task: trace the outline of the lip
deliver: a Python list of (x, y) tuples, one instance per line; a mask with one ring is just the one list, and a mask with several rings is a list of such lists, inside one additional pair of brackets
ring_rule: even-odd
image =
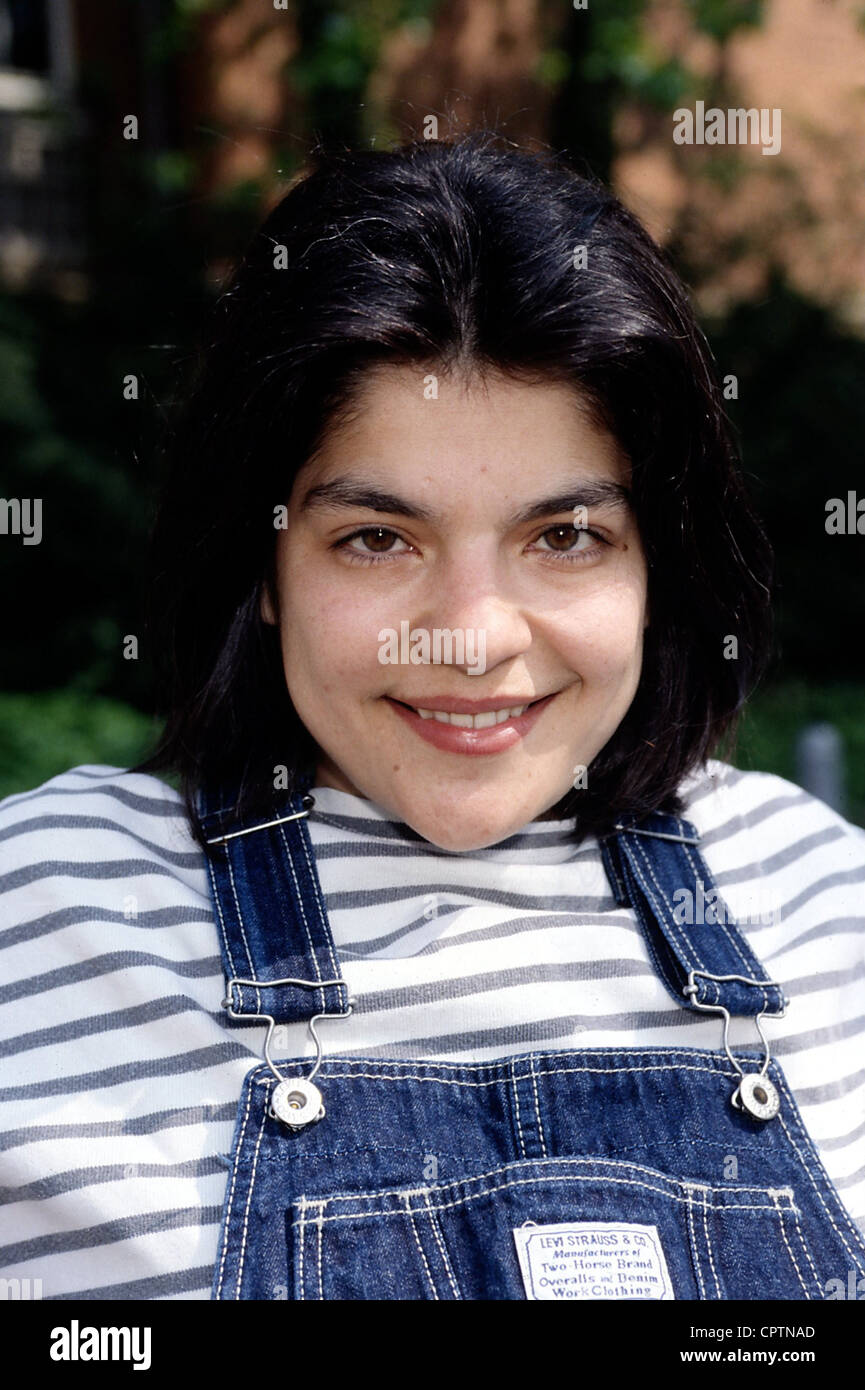
[[(441, 751), (477, 756), (502, 752), (514, 746), (527, 734), (559, 692), (554, 692), (531, 703), (522, 715), (484, 729), (466, 729), (432, 720), (424, 720), (414, 709), (390, 697), (382, 697), (389, 706), (419, 737)], [(525, 699), (498, 696), (483, 700), (471, 700), (454, 697), (424, 697), (420, 708), (464, 714), (478, 714), (528, 703)]]
[(425, 696), (412, 701), (406, 701), (402, 703), (418, 708), (462, 714), (472, 715), (530, 704), (535, 701), (540, 702), (536, 695), (517, 695), (511, 696), (504, 694), (479, 700), (474, 700), (453, 696), (429, 697)]

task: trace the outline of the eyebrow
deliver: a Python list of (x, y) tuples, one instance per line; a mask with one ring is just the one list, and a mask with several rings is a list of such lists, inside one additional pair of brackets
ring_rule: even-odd
[[(305, 495), (300, 505), (300, 512), (326, 508), (365, 509), (436, 524), (442, 521), (441, 514), (371, 484), (342, 478), (314, 486)], [(520, 524), (541, 519), (548, 515), (574, 511), (577, 507), (628, 510), (632, 504), (631, 491), (625, 485), (604, 479), (585, 479), (566, 489), (536, 501), (523, 508), (511, 518), (511, 524)]]

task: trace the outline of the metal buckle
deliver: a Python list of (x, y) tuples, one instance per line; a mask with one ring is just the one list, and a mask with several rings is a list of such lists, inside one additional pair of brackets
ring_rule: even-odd
[[(723, 1041), (724, 1049), (731, 1064), (741, 1079), (730, 1100), (736, 1110), (744, 1110), (754, 1118), (765, 1121), (774, 1118), (780, 1111), (780, 1097), (776, 1088), (766, 1074), (771, 1057), (769, 1043), (760, 1025), (761, 1017), (782, 1018), (786, 1015), (787, 1001), (779, 982), (757, 980), (739, 975), (716, 976), (704, 970), (691, 970), (688, 977), (688, 984), (683, 987), (683, 993), (691, 997), (692, 1006), (698, 1010), (721, 1014), (724, 1020)], [(785, 1007), (779, 1012), (768, 1014), (765, 1008), (753, 1017), (765, 1053), (760, 1072), (745, 1073), (730, 1050), (728, 1037), (731, 1014), (723, 1005), (699, 1003), (695, 997), (698, 987), (695, 981), (697, 975), (719, 983), (731, 981), (753, 985), (760, 988), (774, 987), (780, 991)]]
[(354, 1000), (349, 999), (347, 1011), (340, 1013), (319, 1013), (308, 1019), (308, 1029), (316, 1047), (316, 1062), (307, 1078), (294, 1079), (283, 1076), (270, 1056), (270, 1046), (277, 1020), (271, 1015), (238, 1013), (233, 1010), (230, 991), (234, 985), (243, 985), (260, 989), (291, 984), (316, 989), (337, 985), (349, 986), (344, 979), (310, 981), (296, 978), (287, 978), (275, 980), (253, 980), (233, 976), (226, 982), (227, 996), (221, 1003), (231, 1019), (243, 1021), (267, 1021), (268, 1029), (264, 1045), (264, 1061), (279, 1083), (272, 1093), (269, 1115), (298, 1130), (312, 1121), (324, 1118), (325, 1110), (320, 1091), (312, 1082), (322, 1063), (322, 1047), (314, 1023), (323, 1018), (347, 1018), (353, 1011)]

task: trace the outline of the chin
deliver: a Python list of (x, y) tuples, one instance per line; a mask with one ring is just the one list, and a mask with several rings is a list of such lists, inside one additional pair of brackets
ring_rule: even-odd
[(485, 822), (486, 829), (479, 830), (477, 820), (466, 819), (463, 823), (451, 819), (444, 825), (433, 823), (425, 824), (417, 820), (411, 822), (413, 828), (431, 844), (443, 850), (453, 852), (469, 852), (490, 847), (516, 833), (527, 821), (528, 817), (519, 819), (517, 823), (507, 822), (498, 827)]
[[(509, 831), (501, 834), (494, 833), (490, 836), (479, 837), (467, 833), (465, 836), (455, 838), (427, 835), (423, 836), (430, 844), (446, 852), (471, 852), (491, 847), (508, 837)], [(418, 832), (424, 834), (423, 830)]]

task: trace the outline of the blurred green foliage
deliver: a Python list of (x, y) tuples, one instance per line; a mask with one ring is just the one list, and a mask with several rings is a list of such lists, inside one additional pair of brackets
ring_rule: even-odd
[(748, 704), (740, 726), (737, 749), (731, 760), (741, 769), (772, 772), (796, 783), (797, 772), (795, 755), (797, 736), (806, 725), (825, 721), (834, 725), (841, 737), (844, 764), (845, 818), (865, 828), (865, 685), (845, 682), (825, 686), (796, 679), (761, 688)]
[(687, 8), (693, 13), (696, 29), (721, 42), (726, 42), (740, 27), (755, 27), (762, 23), (765, 12), (765, 0), (687, 0)]
[(86, 696), (72, 689), (36, 694), (0, 694), (0, 798), (27, 790), (72, 767), (83, 764), (103, 764), (127, 768), (140, 760), (148, 749), (155, 731), (154, 722), (142, 713), (116, 700)]
[(294, 6), (300, 49), (291, 67), (291, 81), (303, 100), (306, 126), (316, 142), (328, 146), (351, 145), (389, 135), (383, 113), (373, 110), (365, 99), (370, 78), (376, 69), (384, 40), (398, 28), (411, 25), (417, 35), (426, 33), (436, 6), (435, 0), (332, 0), (325, 5), (319, 0), (295, 0)]

